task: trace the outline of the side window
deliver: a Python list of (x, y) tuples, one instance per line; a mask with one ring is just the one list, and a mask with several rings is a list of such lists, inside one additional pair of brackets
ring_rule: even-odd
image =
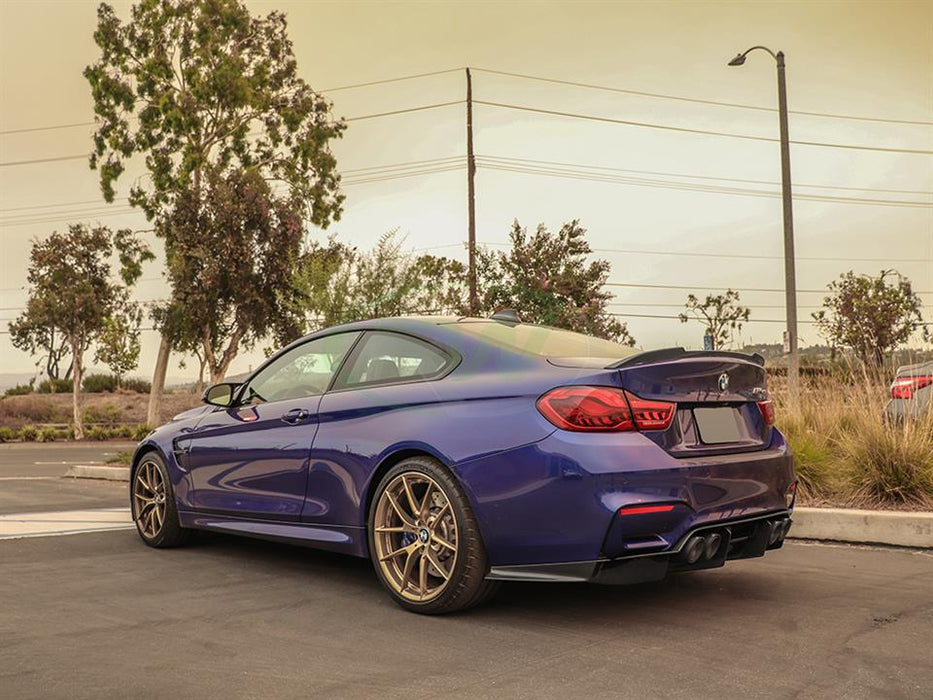
[(359, 334), (351, 332), (331, 335), (304, 343), (278, 358), (256, 374), (244, 389), (240, 399), (242, 403), (261, 403), (279, 401), (323, 394), (348, 351)]
[(396, 333), (382, 332), (368, 332), (364, 338), (359, 350), (344, 369), (334, 388), (349, 388), (402, 382), (412, 380), (427, 379), (441, 374), (452, 363), (452, 358), (437, 347), (412, 337)]

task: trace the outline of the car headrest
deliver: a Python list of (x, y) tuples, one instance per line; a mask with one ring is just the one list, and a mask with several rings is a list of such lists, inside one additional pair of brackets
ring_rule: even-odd
[(369, 362), (367, 370), (367, 381), (377, 381), (398, 378), (399, 374), (398, 368), (394, 361), (387, 359), (374, 359)]

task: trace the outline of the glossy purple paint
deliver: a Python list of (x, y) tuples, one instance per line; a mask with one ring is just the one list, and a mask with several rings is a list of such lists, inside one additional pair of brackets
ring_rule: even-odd
[[(305, 543), (358, 556), (368, 556), (365, 532), (370, 497), (383, 471), (399, 459), (415, 453), (429, 454), (448, 466), (464, 488), (476, 513), (492, 567), (590, 561), (625, 557), (641, 547), (656, 553), (671, 549), (694, 527), (787, 511), (785, 493), (794, 479), (792, 458), (780, 432), (765, 425), (753, 402), (764, 397), (764, 371), (753, 362), (732, 358), (687, 358), (611, 371), (598, 362), (564, 362), (562, 367), (539, 356), (510, 350), (436, 320), (386, 319), (345, 326), (339, 330), (387, 330), (415, 335), (454, 352), (461, 359), (453, 371), (441, 379), (330, 392), (320, 396), (238, 408), (189, 412), (153, 432), (137, 449), (136, 460), (149, 449), (162, 453), (173, 479), (182, 525)], [(677, 402), (680, 408), (673, 426), (664, 432), (576, 433), (557, 429), (535, 409), (535, 399), (553, 387), (572, 384), (594, 384), (624, 387), (642, 397)], [(689, 407), (712, 402), (736, 406), (748, 420), (742, 445), (710, 446), (699, 443)], [(677, 507), (669, 514), (619, 517), (618, 508), (636, 503), (674, 503)], [(710, 379), (725, 371), (731, 376), (729, 389), (721, 392)], [(282, 421), (299, 410), (308, 414), (297, 422)], [(333, 329), (304, 338), (299, 343), (328, 334)]]

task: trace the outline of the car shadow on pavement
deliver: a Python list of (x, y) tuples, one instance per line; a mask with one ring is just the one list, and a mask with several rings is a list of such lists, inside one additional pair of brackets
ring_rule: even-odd
[[(609, 586), (585, 583), (532, 583), (506, 582), (492, 601), (480, 607), (460, 614), (490, 619), (510, 618), (514, 621), (531, 616), (538, 620), (552, 615), (564, 621), (573, 620), (585, 625), (597, 619), (604, 622), (608, 619), (624, 620), (661, 607), (670, 612), (680, 611), (687, 615), (718, 609), (742, 599), (764, 604), (778, 596), (779, 580), (776, 574), (750, 570), (745, 566), (732, 564), (728, 569), (709, 570), (690, 574), (676, 574), (658, 582), (621, 586)], [(198, 558), (208, 557), (215, 567), (223, 560), (229, 560), (231, 568), (238, 570), (257, 570), (276, 576), (301, 578), (305, 586), (329, 588), (351, 596), (342, 598), (356, 606), (363, 600), (378, 604), (392, 605), (388, 595), (384, 592), (369, 560), (301, 546), (209, 532), (198, 532), (192, 545)]]

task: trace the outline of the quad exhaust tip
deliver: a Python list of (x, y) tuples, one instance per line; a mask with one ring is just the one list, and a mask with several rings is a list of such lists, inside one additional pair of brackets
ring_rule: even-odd
[(707, 535), (694, 535), (688, 540), (683, 549), (683, 557), (687, 564), (691, 565), (696, 563), (702, 559), (707, 560), (714, 558), (718, 552), (722, 543), (722, 535), (718, 533), (712, 533)]
[(771, 525), (771, 531), (769, 539), (769, 546), (777, 543), (783, 541), (789, 530), (791, 525), (791, 521), (790, 518), (783, 518), (773, 522)]

